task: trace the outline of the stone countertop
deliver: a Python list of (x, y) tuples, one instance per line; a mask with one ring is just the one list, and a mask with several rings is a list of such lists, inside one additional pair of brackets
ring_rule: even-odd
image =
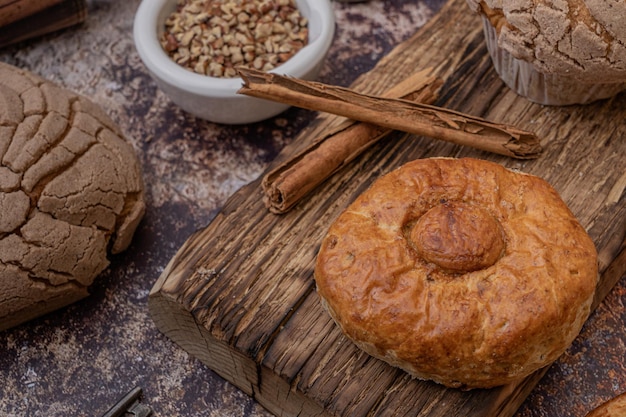
[[(266, 122), (239, 126), (222, 126), (198, 120), (177, 108), (153, 83), (136, 53), (132, 37), (132, 21), (140, 0), (93, 0), (85, 24), (0, 50), (1, 61), (29, 70), (100, 104), (128, 136), (142, 163), (149, 207), (129, 250), (112, 258), (110, 267), (96, 279), (89, 298), (0, 334), (0, 416), (99, 416), (136, 385), (144, 390), (143, 403), (152, 407), (155, 416), (270, 416), (264, 409), (161, 334), (147, 312), (148, 293), (174, 253), (194, 231), (208, 224), (228, 198), (241, 186), (257, 178), (278, 153), (316, 116), (313, 112), (293, 108)], [(576, 342), (551, 368), (517, 413), (518, 417), (553, 416), (584, 416), (589, 410), (626, 389), (626, 281), (623, 277), (588, 321)], [(444, 0), (379, 0), (362, 3), (334, 3), (337, 20), (337, 34), (320, 78), (323, 82), (346, 86), (432, 17), (442, 5)]]

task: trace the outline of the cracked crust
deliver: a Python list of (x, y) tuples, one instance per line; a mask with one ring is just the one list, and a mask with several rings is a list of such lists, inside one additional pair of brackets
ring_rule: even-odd
[(144, 189), (139, 163), (131, 146), (103, 110), (85, 98), (12, 66), (0, 63), (0, 212), (0, 331), (73, 302), (88, 295), (87, 288), (108, 265), (107, 252), (117, 253), (126, 249), (145, 210)]
[(348, 337), (369, 354), (402, 369), (417, 378), (432, 380), (450, 387), (487, 388), (515, 381), (552, 362), (571, 344), (588, 316), (598, 278), (596, 250), (592, 241), (555, 191), (540, 178), (507, 170), (498, 164), (472, 159), (432, 158), (410, 162), (379, 179), (338, 217), (323, 240), (316, 262), (315, 279), (322, 304)]
[[(488, 46), (498, 73), (510, 87), (532, 100), (545, 104), (565, 104), (584, 103), (614, 95), (626, 88), (626, 2), (619, 0), (466, 0), (469, 6), (483, 17)], [(553, 93), (561, 93), (556, 98), (549, 95)], [(546, 75), (546, 80), (535, 80)], [(588, 91), (599, 85), (596, 90)]]

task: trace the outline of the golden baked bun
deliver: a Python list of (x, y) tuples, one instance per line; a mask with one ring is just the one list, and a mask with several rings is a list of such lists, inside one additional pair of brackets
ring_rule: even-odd
[(586, 417), (626, 417), (626, 392), (613, 398), (602, 404), (595, 409), (588, 413)]
[(593, 242), (554, 189), (545, 181), (537, 177), (508, 170), (498, 164), (474, 159), (433, 158), (413, 161), (380, 178), (345, 210), (331, 226), (323, 241), (316, 261), (315, 274), (317, 289), (323, 305), (343, 331), (362, 350), (408, 372), (415, 377), (465, 389), (494, 387), (519, 379), (552, 362), (571, 344), (588, 316), (597, 281), (597, 255)]

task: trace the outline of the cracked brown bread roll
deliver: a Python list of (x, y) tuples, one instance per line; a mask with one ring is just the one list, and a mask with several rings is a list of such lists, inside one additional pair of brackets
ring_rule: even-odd
[(0, 62), (0, 329), (5, 329), (69, 304), (88, 295), (88, 289), (96, 276), (108, 266), (107, 252), (116, 253), (126, 250), (145, 211), (144, 188), (139, 163), (132, 147), (125, 139), (119, 129), (101, 108), (86, 98), (55, 85), (29, 72)]
[(433, 158), (412, 161), (378, 179), (345, 210), (331, 226), (321, 245), (315, 268), (315, 280), (322, 303), (348, 338), (364, 351), (419, 378), (462, 389), (495, 387), (520, 379), (549, 364), (564, 352), (578, 334), (589, 313), (598, 278), (597, 255), (593, 242), (554, 189), (545, 181), (535, 176), (509, 170), (496, 163), (473, 159)]
[(555, 105), (583, 104), (613, 96), (626, 89), (626, 2), (622, 0), (466, 0), (471, 9), (480, 14), (483, 24), (487, 46), (496, 70), (504, 82), (517, 93), (537, 103)]
[(626, 392), (607, 401), (588, 413), (586, 417), (626, 417)]

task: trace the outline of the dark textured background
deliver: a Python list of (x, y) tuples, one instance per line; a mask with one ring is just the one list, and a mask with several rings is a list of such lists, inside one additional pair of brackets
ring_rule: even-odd
[[(277, 154), (316, 114), (293, 108), (266, 122), (235, 127), (216, 125), (196, 119), (178, 109), (158, 89), (147, 74), (135, 50), (132, 35), (132, 21), (140, 0), (93, 0), (85, 24), (0, 50), (0, 60), (32, 71), (56, 83), (84, 95), (101, 105), (128, 136), (142, 162), (149, 208), (129, 250), (111, 259), (111, 265), (97, 280), (88, 299), (0, 334), (0, 416), (100, 416), (121, 396), (138, 384), (144, 391), (144, 403), (150, 405), (158, 416), (268, 416), (267, 412), (158, 332), (147, 312), (147, 295), (168, 261), (191, 233), (209, 223), (227, 199), (241, 186), (257, 178)], [(592, 316), (569, 351), (552, 367), (521, 408), (516, 416), (584, 416), (591, 408), (626, 389), (626, 279), (622, 279)], [(338, 30), (320, 81), (346, 86), (424, 24), (443, 5), (443, 0), (378, 0), (356, 4), (334, 3)]]

